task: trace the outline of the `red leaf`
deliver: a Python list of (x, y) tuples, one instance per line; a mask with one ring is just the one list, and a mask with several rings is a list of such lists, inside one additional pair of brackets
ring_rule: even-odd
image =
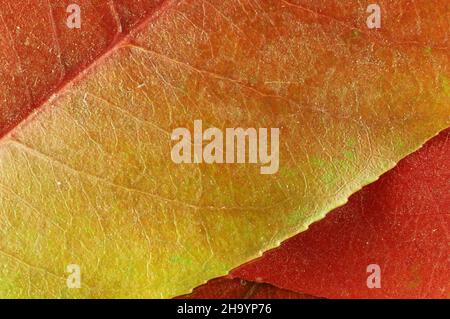
[[(5, 186), (3, 210), (20, 220), (12, 225), (8, 217), (1, 219), (7, 225), (3, 241), (14, 254), (3, 253), (11, 268), (3, 267), (8, 275), (5, 292), (22, 296), (22, 278), (28, 278), (30, 273), (17, 271), (15, 253), (42, 265), (55, 256), (54, 251), (69, 251), (69, 247), (85, 248), (77, 243), (80, 238), (92, 240), (91, 249), (105, 236), (101, 215), (93, 216), (93, 210), (119, 212), (105, 217), (116, 238), (127, 238), (122, 247), (112, 244), (115, 255), (107, 262), (117, 277), (117, 282), (130, 283), (130, 276), (142, 284), (140, 290), (133, 285), (132, 293), (141, 296), (170, 296), (187, 291), (194, 285), (225, 272), (300, 230), (346, 198), (352, 192), (372, 180), (447, 124), (448, 72), (446, 2), (433, 5), (421, 3), (405, 16), (401, 7), (399, 19), (390, 19), (390, 32), (364, 34), (357, 27), (365, 10), (354, 16), (353, 8), (330, 1), (328, 9), (315, 8), (309, 1), (264, 2), (252, 18), (253, 2), (231, 6), (217, 1), (205, 11), (200, 2), (191, 1), (171, 10), (164, 20), (139, 32), (110, 59), (96, 59), (112, 48), (144, 17), (150, 17), (162, 1), (77, 1), (82, 8), (83, 28), (78, 31), (65, 27), (66, 6), (73, 1), (29, 0), (25, 5), (0, 0), (0, 50), (3, 60), (0, 82), (5, 89), (0, 97), (8, 105), (0, 110), (0, 137), (33, 110), (54, 94), (56, 103), (4, 139), (2, 184), (14, 186), (12, 190)], [(152, 134), (167, 134), (174, 123), (186, 124), (207, 113), (212, 124), (255, 122), (281, 124), (287, 138), (281, 153), (292, 158), (282, 168), (279, 180), (257, 179), (248, 171), (222, 175), (203, 167), (180, 192), (178, 183), (167, 179), (168, 174), (186, 179), (186, 170), (165, 167), (167, 150), (156, 147), (162, 138), (147, 138)], [(48, 203), (60, 203), (61, 183), (55, 175), (74, 179), (64, 190), (64, 199), (81, 199), (88, 202), (83, 182), (90, 185), (97, 202), (108, 203), (108, 209), (94, 205), (88, 207), (64, 200), (65, 207), (57, 209)], [(63, 215), (84, 216), (93, 227), (72, 227), (72, 220), (64, 220), (66, 228), (56, 225), (57, 232), (44, 231), (39, 224), (43, 216)], [(111, 63), (98, 69), (63, 95), (63, 87), (91, 63), (106, 60)], [(32, 280), (38, 294), (64, 296), (59, 289), (49, 289), (49, 279), (42, 277), (41, 285)], [(412, 274), (420, 279), (430, 273), (432, 282), (436, 267), (430, 261), (425, 272), (413, 269)], [(160, 125), (143, 130), (134, 124), (144, 122), (144, 114)], [(68, 224), (73, 231), (71, 244), (52, 245), (67, 234)], [(174, 121), (168, 105), (190, 110)], [(323, 240), (314, 255), (325, 254), (334, 243)], [(157, 212), (171, 227), (165, 228), (151, 222)], [(135, 232), (131, 224), (121, 222), (124, 217), (142, 226), (143, 234)], [(386, 221), (403, 219), (382, 217), (371, 221), (376, 229)], [(385, 270), (392, 263), (382, 260), (375, 247), (371, 251)], [(148, 258), (161, 250), (165, 251), (150, 268)], [(373, 79), (367, 79), (369, 65), (378, 65)], [(86, 97), (86, 88), (101, 90), (101, 94)], [(98, 181), (114, 188), (115, 192), (95, 187)], [(105, 278), (92, 271), (89, 276), (94, 283)], [(131, 105), (130, 93), (146, 102)], [(27, 213), (39, 211), (36, 222), (30, 222)], [(344, 266), (356, 253), (344, 251)], [(127, 80), (115, 76), (112, 67), (130, 72), (120, 72)], [(59, 121), (63, 112), (74, 116), (74, 120)], [(123, 260), (132, 271), (117, 272)], [(145, 146), (136, 151), (135, 142), (142, 137)], [(368, 52), (375, 53), (373, 61), (361, 60)], [(306, 116), (297, 105), (312, 106)], [(39, 157), (32, 166), (25, 153)], [(40, 249), (32, 249), (36, 238), (42, 238)], [(40, 204), (40, 211), (26, 201), (30, 198)], [(385, 112), (376, 111), (371, 104), (386, 106)], [(104, 133), (110, 126), (114, 129), (114, 139)], [(47, 268), (63, 271), (57, 261)], [(109, 291), (114, 296), (124, 296), (115, 287)], [(144, 195), (164, 204), (169, 208), (144, 199)], [(173, 219), (186, 221), (186, 227), (179, 227)], [(439, 231), (440, 248), (447, 233)], [(251, 212), (246, 215), (233, 213), (242, 208)], [(371, 94), (362, 102), (359, 98), (370, 89)], [(346, 49), (335, 56), (333, 52), (338, 46)], [(144, 216), (152, 215), (142, 223), (136, 211)], [(395, 240), (388, 237), (388, 244), (397, 249)], [(152, 110), (147, 108), (148, 96), (152, 96)], [(129, 115), (126, 119), (116, 115), (121, 110)], [(358, 264), (350, 270), (360, 277)], [(271, 214), (261, 218), (260, 207)], [(172, 88), (183, 88), (182, 98)], [(353, 236), (348, 247), (358, 247)], [(350, 128), (349, 118), (355, 119), (355, 129)], [(401, 30), (394, 28), (399, 20), (403, 23)], [(411, 24), (420, 27), (409, 34)], [(369, 134), (362, 137), (359, 125)], [(57, 173), (51, 163), (60, 163)], [(418, 227), (414, 234), (422, 234), (424, 229)], [(210, 215), (211, 208), (218, 212), (218, 216)], [(311, 28), (310, 24), (323, 20), (319, 25)], [(78, 256), (90, 261), (85, 252)], [(335, 240), (341, 230), (329, 237)], [(371, 201), (362, 196), (363, 205)], [(37, 296), (30, 288), (25, 293)], [(130, 201), (129, 191), (137, 197)], [(368, 203), (368, 209), (380, 205)], [(106, 287), (115, 280), (106, 279)], [(19, 234), (27, 233), (26, 242)], [(67, 145), (78, 145), (76, 151)], [(350, 152), (340, 153), (344, 146)], [(146, 277), (140, 275), (145, 266)], [(324, 198), (334, 198), (329, 204)], [(156, 170), (146, 171), (154, 165)]]
[[(428, 143), (420, 150), (401, 161), (396, 168), (382, 176), (378, 181), (352, 196), (346, 205), (333, 211), (323, 220), (312, 225), (308, 231), (302, 233), (287, 241), (279, 248), (269, 252), (259, 259), (235, 270), (233, 276), (261, 282), (266, 282), (294, 291), (332, 298), (372, 298), (377, 297), (446, 298), (450, 297), (449, 251), (450, 207), (450, 130), (446, 130)], [(381, 288), (369, 289), (366, 284), (368, 275), (365, 268), (370, 264), (378, 264), (381, 268)]]
[[(134, 26), (145, 17), (150, 16), (164, 0), (152, 0), (142, 1), (124, 0), (120, 1), (102, 0), (93, 2), (89, 0), (28, 0), (25, 4), (21, 1), (0, 0), (0, 58), (2, 62), (0, 69), (0, 85), (3, 89), (0, 93), (0, 101), (8, 101), (0, 108), (0, 137), (6, 133), (23, 119), (34, 109), (41, 105), (50, 95), (56, 91), (104, 53), (126, 34)], [(79, 4), (81, 12), (81, 29), (71, 29), (67, 27), (66, 22), (70, 14), (66, 11), (69, 4)]]
[(190, 294), (178, 297), (176, 299), (315, 299), (316, 297), (278, 288), (268, 284), (249, 282), (243, 280), (235, 279), (218, 278), (210, 281), (208, 283), (197, 288)]

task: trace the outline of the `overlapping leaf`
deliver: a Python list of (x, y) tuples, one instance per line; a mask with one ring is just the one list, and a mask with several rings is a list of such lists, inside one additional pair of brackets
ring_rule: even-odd
[(316, 299), (316, 297), (278, 288), (268, 284), (245, 281), (245, 280), (220, 278), (212, 280), (207, 284), (197, 288), (190, 294), (178, 297), (180, 299)]
[[(192, 288), (257, 256), (307, 227), (331, 209), (344, 203), (350, 194), (372, 181), (449, 124), (449, 57), (446, 50), (420, 42), (404, 44), (382, 35), (373, 35), (371, 31), (360, 32), (359, 19), (347, 24), (299, 4), (276, 1), (182, 1), (165, 3), (156, 19), (151, 20), (87, 72), (84, 77), (64, 88), (37, 113), (8, 134), (0, 141), (0, 227), (1, 297), (169, 297), (189, 292)], [(277, 175), (261, 175), (257, 165), (177, 165), (170, 160), (170, 132), (177, 127), (192, 127), (194, 119), (201, 119), (208, 127), (280, 127), (280, 169)], [(83, 276), (82, 289), (67, 289), (65, 266), (72, 263), (80, 264)], [(418, 15), (425, 26), (434, 17)]]
[[(450, 266), (449, 251), (449, 235), (450, 221), (448, 217), (450, 204), (450, 130), (447, 130), (427, 143), (422, 149), (401, 161), (398, 166), (384, 175), (377, 181), (351, 197), (346, 205), (334, 211), (321, 221), (311, 226), (309, 230), (283, 243), (280, 248), (267, 253), (261, 259), (243, 266), (233, 271), (233, 276), (270, 283), (281, 287), (299, 292), (313, 294), (329, 298), (448, 298), (450, 289), (450, 276), (447, 270)], [(376, 264), (380, 267), (381, 288), (371, 288), (367, 287), (367, 279), (372, 272), (367, 272), (367, 265)]]

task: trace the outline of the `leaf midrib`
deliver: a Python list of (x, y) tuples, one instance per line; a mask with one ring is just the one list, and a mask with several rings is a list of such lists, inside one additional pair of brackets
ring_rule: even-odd
[(110, 45), (95, 58), (77, 71), (64, 77), (58, 85), (50, 92), (43, 97), (34, 101), (25, 107), (19, 108), (22, 110), (27, 110), (24, 116), (11, 125), (6, 127), (2, 132), (0, 129), (0, 142), (9, 136), (13, 134), (14, 131), (24, 125), (29, 121), (47, 105), (64, 91), (79, 81), (91, 70), (107, 58), (120, 47), (128, 43), (133, 34), (144, 28), (155, 20), (170, 7), (180, 1), (178, 0), (163, 0), (159, 5), (152, 9), (148, 15), (140, 20), (137, 24), (128, 31), (124, 33), (122, 28), (119, 28), (117, 33)]

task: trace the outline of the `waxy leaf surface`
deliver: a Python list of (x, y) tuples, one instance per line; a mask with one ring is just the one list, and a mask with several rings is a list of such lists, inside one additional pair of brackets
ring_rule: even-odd
[[(365, 28), (365, 7), (357, 3), (357, 16), (350, 14), (341, 20), (300, 4), (281, 1), (187, 1), (166, 1), (156, 15), (118, 44), (83, 75), (60, 90), (36, 112), (0, 140), (0, 278), (0, 296), (5, 297), (170, 297), (190, 292), (192, 288), (253, 258), (299, 232), (337, 206), (344, 204), (352, 193), (374, 180), (449, 124), (449, 55), (445, 47), (445, 23), (430, 30), (425, 27), (449, 12), (445, 2), (437, 2), (436, 7), (418, 6), (416, 15), (423, 25), (423, 35), (411, 43), (398, 40), (408, 35), (394, 32), (398, 39)], [(261, 175), (258, 165), (175, 164), (170, 159), (172, 129), (179, 127), (191, 128), (195, 119), (201, 119), (206, 127), (280, 127), (280, 169), (276, 175)], [(68, 264), (79, 264), (82, 272), (82, 289), (67, 289), (65, 271)]]

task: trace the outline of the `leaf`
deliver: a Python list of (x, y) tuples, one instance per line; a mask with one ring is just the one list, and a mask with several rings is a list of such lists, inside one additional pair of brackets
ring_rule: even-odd
[(178, 297), (176, 299), (317, 299), (316, 297), (308, 295), (296, 293), (288, 290), (280, 289), (271, 285), (267, 284), (252, 282), (236, 279), (217, 278), (210, 281), (206, 284), (195, 289), (191, 294)]
[[(140, 27), (77, 79), (62, 89), (38, 111), (0, 141), (1, 270), (0, 295), (6, 297), (169, 297), (188, 293), (194, 287), (256, 257), (320, 219), (330, 210), (346, 202), (349, 195), (375, 179), (449, 124), (449, 98), (445, 84), (449, 74), (448, 51), (435, 47), (425, 55), (423, 42), (403, 44), (373, 34), (358, 23), (366, 10), (360, 7), (358, 18), (344, 23), (299, 6), (277, 1), (167, 1), (155, 17)], [(179, 126), (191, 129), (195, 119), (201, 119), (206, 127), (280, 127), (280, 168), (276, 175), (261, 175), (259, 165), (174, 164), (171, 160), (171, 131)], [(67, 289), (67, 264), (79, 264), (82, 272), (82, 289)], [(446, 14), (443, 3), (431, 11), (419, 11), (418, 16), (425, 25)], [(361, 29), (357, 37), (351, 24)]]
[[(0, 100), (2, 104), (0, 111), (0, 136), (4, 135), (22, 120), (34, 109), (41, 105), (54, 92), (63, 86), (117, 42), (136, 24), (154, 11), (163, 0), (157, 0), (137, 1), (133, 0), (122, 0), (116, 3), (111, 0), (102, 0), (93, 2), (89, 0), (43, 0), (9, 1), (1, 0), (0, 5), (0, 57), (2, 61), (0, 65)], [(71, 29), (67, 27), (66, 23), (71, 11), (66, 12), (70, 4), (76, 4), (80, 6), (81, 29)]]
[[(262, 258), (241, 267), (233, 271), (233, 276), (272, 284), (285, 289), (332, 298), (450, 298), (450, 285), (448, 245), (450, 221), (448, 217), (450, 204), (449, 182), (450, 178), (450, 129), (430, 141), (420, 150), (401, 161), (398, 166), (384, 175), (377, 181), (352, 196), (346, 205), (334, 211), (321, 221), (311, 226), (309, 230), (290, 239), (274, 250), (266, 253)], [(371, 289), (367, 288), (367, 267), (371, 264), (379, 264), (381, 272), (381, 289)]]

